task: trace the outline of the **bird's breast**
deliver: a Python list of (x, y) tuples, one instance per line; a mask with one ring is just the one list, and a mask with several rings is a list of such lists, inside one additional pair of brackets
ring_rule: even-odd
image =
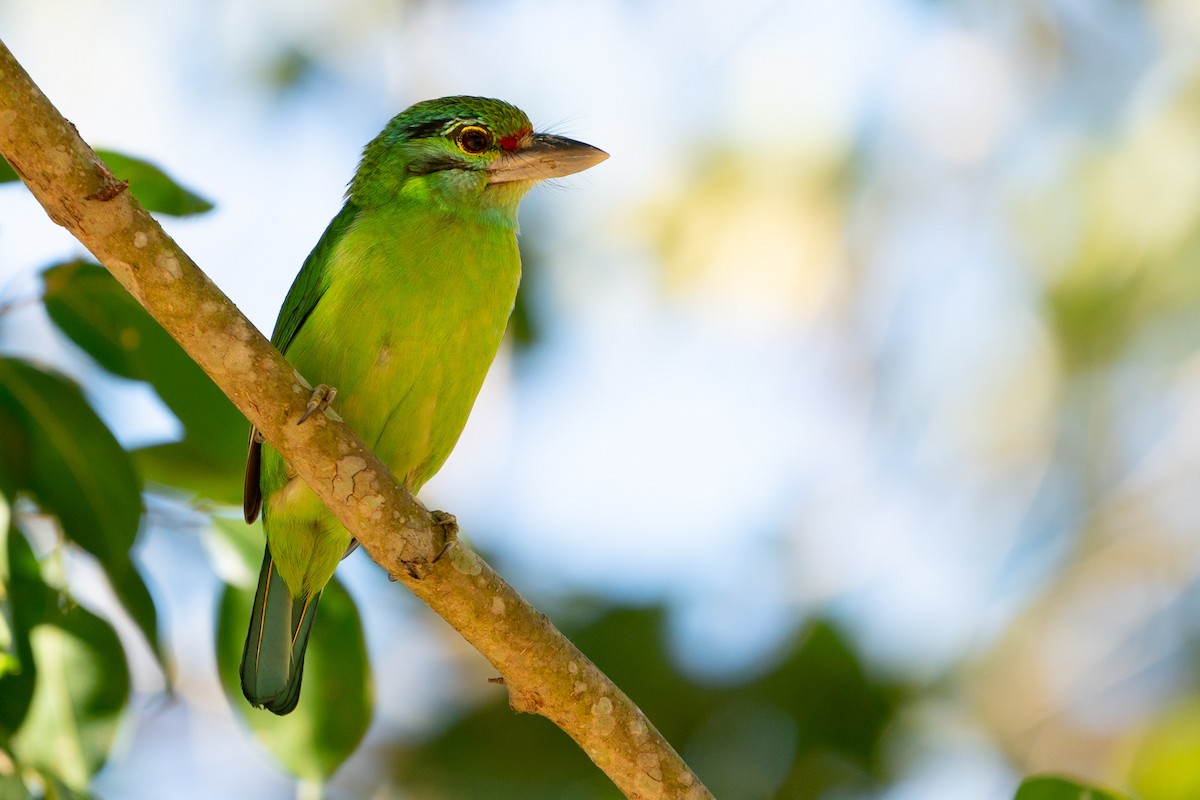
[(499, 345), (515, 298), (520, 272), (519, 256), (512, 230), (486, 230), (477, 225), (435, 225), (370, 219), (359, 222), (332, 254), (330, 285), (289, 349), (289, 359), (310, 380), (338, 387), (335, 409), (412, 490), (437, 469), (457, 440)]

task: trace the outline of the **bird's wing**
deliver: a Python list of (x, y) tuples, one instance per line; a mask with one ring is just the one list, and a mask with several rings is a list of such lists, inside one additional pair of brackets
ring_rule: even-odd
[(330, 278), (328, 269), (334, 249), (350, 229), (358, 216), (360, 210), (353, 202), (347, 202), (331, 222), (306, 260), (288, 292), (277, 320), (271, 341), (284, 355), (302, 326), (328, 288)]
[(259, 436), (257, 429), (251, 426), (247, 460), (244, 479), (244, 519), (249, 524), (253, 523), (257, 518), (262, 506), (262, 495), (260, 481), (262, 441)]
[[(350, 230), (360, 210), (351, 202), (347, 202), (331, 222), (306, 260), (287, 294), (270, 341), (285, 355), (296, 335), (329, 286), (328, 266), (334, 250), (344, 235)], [(244, 516), (247, 522), (253, 522), (257, 517), (262, 505), (260, 478), (262, 442), (256, 430), (251, 428), (244, 485)]]

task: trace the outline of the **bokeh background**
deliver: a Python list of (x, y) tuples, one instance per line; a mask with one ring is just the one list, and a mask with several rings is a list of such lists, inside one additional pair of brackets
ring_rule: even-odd
[[(1200, 797), (1200, 544), (1195, 529), (1200, 513), (1200, 5), (1192, 0), (884, 0), (631, 3), (143, 0), (116, 3), (43, 0), (0, 4), (0, 36), (89, 143), (146, 157), (216, 204), (212, 213), (167, 223), (169, 232), (261, 329), (268, 332), (295, 271), (338, 206), (362, 145), (411, 101), (460, 92), (500, 97), (522, 106), (538, 126), (604, 147), (613, 157), (592, 171), (534, 191), (521, 208), (526, 274), (519, 316), (454, 457), (422, 494), (429, 506), (453, 510), (471, 541), (639, 701), (720, 798), (1004, 800), (1024, 774), (1053, 769), (1133, 791), (1146, 800)], [(256, 740), (221, 689), (214, 658), (214, 608), (230, 569), (214, 542), (213, 504), (168, 494), (148, 497), (137, 560), (159, 608), (173, 674), (169, 681), (79, 552), (60, 553), (80, 601), (112, 617), (130, 659), (134, 692), (109, 762), (90, 787), (98, 797), (610, 797), (614, 792), (546, 722), (511, 716), (485, 662), (358, 552), (339, 571), (363, 615), (377, 699), (366, 741), (325, 787), (295, 783)], [(53, 328), (37, 300), (43, 266), (83, 252), (18, 186), (0, 192), (0, 352), (37, 358), (75, 377), (126, 447), (169, 441), (180, 427), (146, 385), (109, 377)]]

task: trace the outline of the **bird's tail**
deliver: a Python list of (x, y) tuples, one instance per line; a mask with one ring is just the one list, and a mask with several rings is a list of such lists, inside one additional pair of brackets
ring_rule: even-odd
[(243, 693), (254, 707), (265, 708), (279, 715), (287, 714), (294, 709), (299, 699), (305, 652), (321, 593), (294, 598), (275, 566), (268, 545), (265, 550), (240, 670)]

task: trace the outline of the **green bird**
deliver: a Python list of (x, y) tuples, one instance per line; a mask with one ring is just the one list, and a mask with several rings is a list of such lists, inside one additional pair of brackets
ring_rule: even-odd
[[(500, 100), (460, 96), (419, 102), (397, 116), (366, 146), (341, 208), (306, 259), (283, 304), (271, 340), (301, 374), (338, 389), (338, 413), (414, 495), (439, 469), (455, 445), (499, 346), (515, 301), (521, 270), (516, 238), (518, 204), (538, 181), (577, 173), (608, 158), (604, 151), (571, 139), (534, 132), (525, 113)], [(283, 715), (298, 703), (305, 652), (321, 592), (353, 545), (353, 538), (277, 452), (252, 429), (245, 482), (244, 513), (249, 523), (262, 511), (266, 546), (241, 666), (242, 688), (250, 704)]]

